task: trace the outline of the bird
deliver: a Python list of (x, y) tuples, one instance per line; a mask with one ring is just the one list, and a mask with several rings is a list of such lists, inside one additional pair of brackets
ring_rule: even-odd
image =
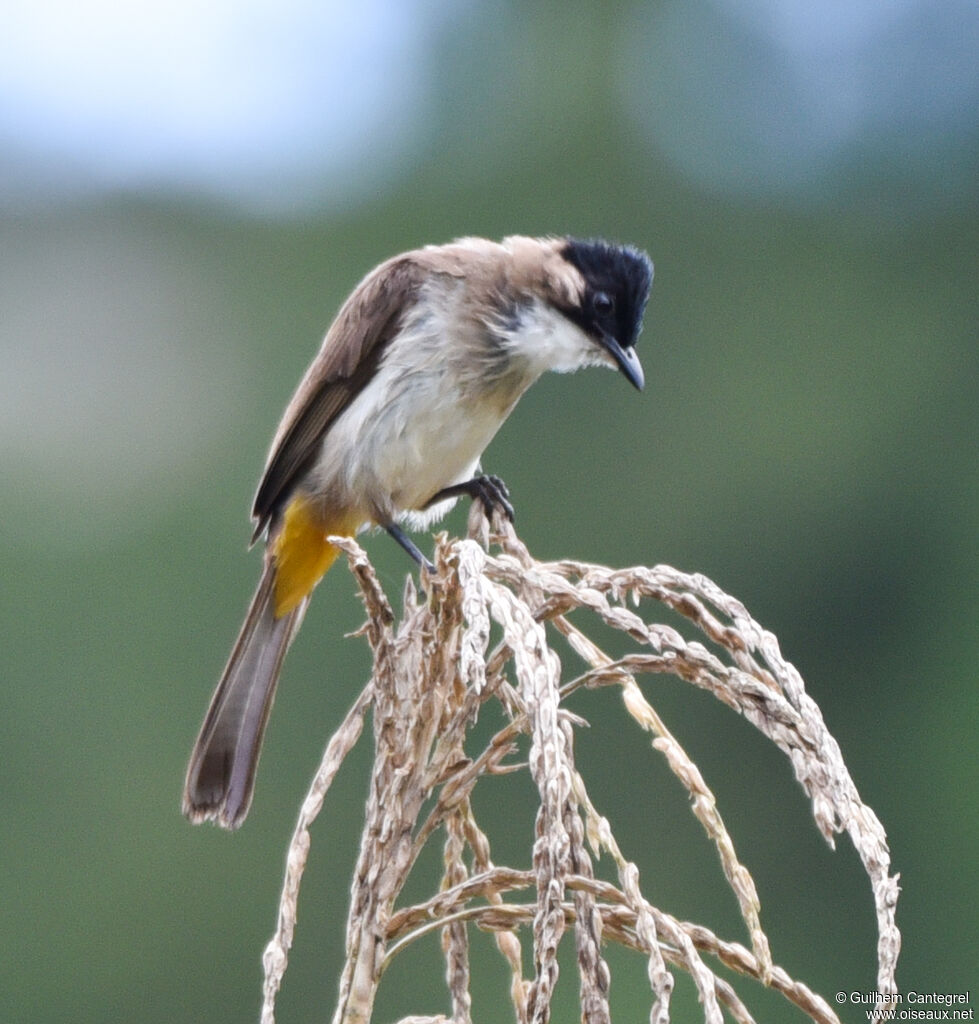
[(473, 237), (423, 247), (390, 258), (368, 273), (344, 302), (288, 406), (277, 429), (253, 503), (254, 542), (265, 539), (262, 575), (195, 742), (186, 776), (181, 810), (194, 823), (210, 821), (230, 830), (241, 825), (251, 804), (262, 740), (286, 651), (301, 625), (312, 591), (340, 553), (328, 536), (352, 536), (369, 527), (385, 529), (424, 571), (433, 568), (403, 528), (423, 529), (442, 517), (464, 494), (513, 519), (509, 493), (501, 479), (480, 472), (480, 456), (525, 391), (546, 371), (565, 373), (593, 365), (617, 369), (638, 391), (644, 388), (644, 372), (635, 351), (653, 278), (653, 266), (646, 252), (628, 245), (565, 236), (531, 237), (513, 235), (499, 242)]

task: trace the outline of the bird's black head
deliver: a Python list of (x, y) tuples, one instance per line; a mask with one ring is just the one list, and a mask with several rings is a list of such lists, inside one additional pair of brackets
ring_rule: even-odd
[(567, 239), (562, 256), (581, 273), (586, 285), (580, 306), (564, 313), (610, 352), (627, 378), (639, 389), (643, 385), (642, 371), (633, 349), (640, 332), (653, 276), (653, 265), (645, 253), (631, 246), (617, 245), (598, 240)]

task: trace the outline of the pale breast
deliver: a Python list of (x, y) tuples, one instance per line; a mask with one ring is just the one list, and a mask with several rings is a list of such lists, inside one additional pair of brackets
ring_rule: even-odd
[[(482, 453), (507, 416), (525, 386), (524, 382), (502, 382), (488, 389), (475, 387), (465, 369), (466, 339), (450, 335), (442, 318), (430, 314), (392, 343), (373, 380), (334, 423), (324, 440), (321, 455), (310, 476), (314, 489), (363, 512), (366, 521), (396, 520), (402, 512), (421, 509), (441, 489), (472, 477)], [(415, 517), (419, 522), (433, 519), (451, 507), (451, 501), (431, 514)]]

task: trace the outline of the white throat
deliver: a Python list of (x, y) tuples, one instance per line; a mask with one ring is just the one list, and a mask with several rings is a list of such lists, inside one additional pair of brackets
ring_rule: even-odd
[(534, 300), (530, 305), (521, 308), (517, 321), (498, 330), (498, 336), (515, 363), (523, 363), (529, 376), (535, 379), (547, 371), (567, 373), (589, 366), (615, 367), (614, 360), (576, 325), (556, 310), (539, 300)]

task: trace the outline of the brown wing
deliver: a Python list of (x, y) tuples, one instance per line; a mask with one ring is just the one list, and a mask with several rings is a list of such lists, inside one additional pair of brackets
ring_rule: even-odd
[(272, 444), (265, 470), (254, 500), (252, 514), (256, 521), (253, 541), (261, 535), (291, 491), (296, 481), (315, 459), (321, 440), (334, 421), (371, 378), (386, 347), (398, 329), (404, 310), (414, 302), (427, 271), (415, 252), (384, 262), (365, 278), (346, 301), (326, 335), (319, 352), (307, 371), (285, 412)]

